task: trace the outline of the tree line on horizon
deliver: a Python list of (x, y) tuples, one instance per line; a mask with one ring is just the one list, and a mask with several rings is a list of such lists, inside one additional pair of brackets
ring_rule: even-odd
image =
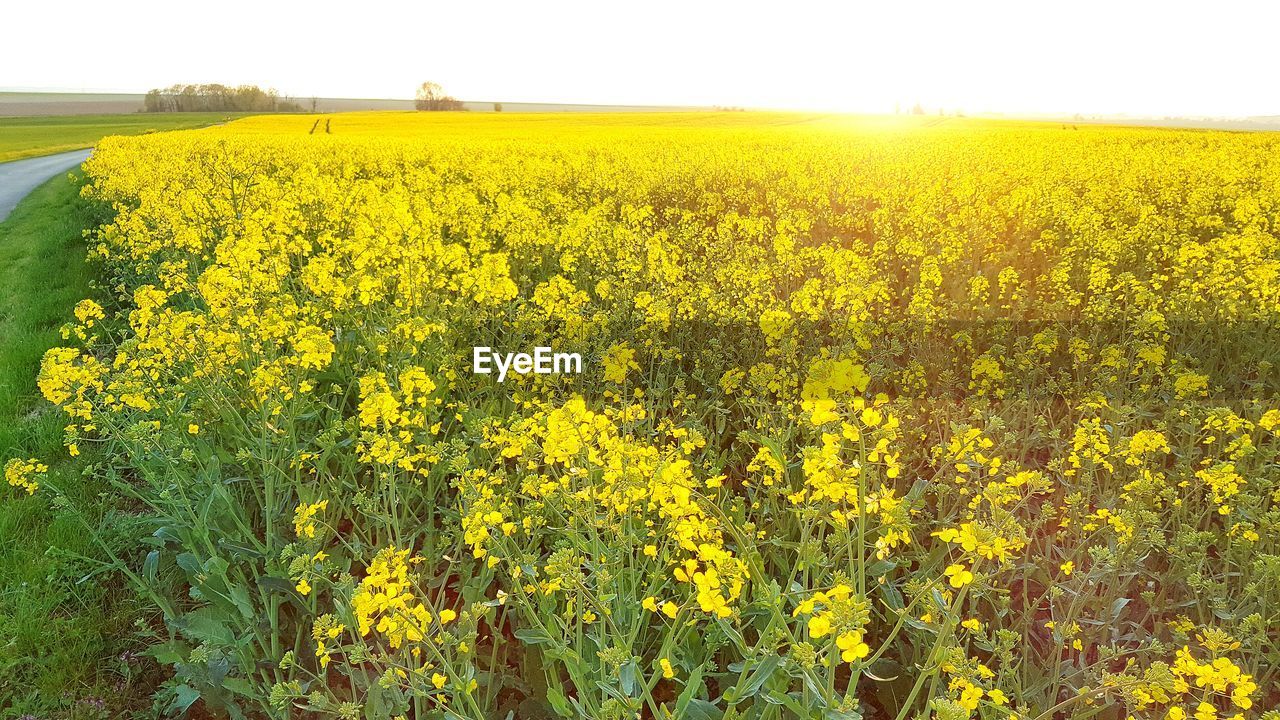
[[(210, 84), (175, 84), (165, 88), (150, 89), (144, 96), (144, 112), (303, 112), (307, 109), (297, 102), (282, 98), (275, 89), (263, 89), (256, 85), (229, 86), (214, 83)], [(415, 108), (420, 111), (465, 111), (463, 101), (445, 93), (442, 87), (434, 82), (423, 82), (415, 92)], [(312, 97), (310, 111), (315, 112), (317, 99)], [(502, 111), (502, 103), (494, 103), (494, 111)]]
[(275, 89), (263, 89), (255, 85), (242, 85), (233, 87), (215, 83), (211, 84), (176, 84), (165, 88), (149, 90), (144, 97), (144, 111), (150, 112), (300, 112), (305, 109), (297, 102), (281, 98)]

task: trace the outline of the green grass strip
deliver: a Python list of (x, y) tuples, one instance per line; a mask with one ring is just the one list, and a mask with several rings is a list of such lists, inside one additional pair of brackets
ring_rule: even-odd
[[(129, 664), (119, 660), (118, 638), (128, 635), (130, 619), (121, 602), (128, 595), (107, 575), (100, 575), (99, 553), (78, 520), (60, 508), (48, 492), (30, 496), (4, 484), (0, 488), (0, 716), (37, 715), (90, 709), (98, 698), (113, 698), (127, 682)], [(86, 263), (83, 231), (92, 224), (92, 213), (78, 194), (78, 184), (61, 174), (29, 195), (0, 226), (0, 461), (15, 456), (40, 458), (51, 466), (48, 479), (66, 492), (76, 505), (106, 511), (111, 505), (103, 483), (82, 475), (92, 457), (88, 448), (81, 458), (69, 458), (61, 440), (65, 417), (41, 398), (35, 381), (43, 352), (63, 342), (59, 330), (78, 301), (91, 295), (94, 270)]]

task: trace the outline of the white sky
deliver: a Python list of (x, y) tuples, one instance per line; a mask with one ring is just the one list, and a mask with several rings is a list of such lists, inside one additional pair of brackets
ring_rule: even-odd
[(1278, 28), (1280, 2), (1228, 0), (1190, 2), (1133, 0), (845, 2), (841, 3), (669, 0), (564, 2), (553, 0), (439, 2), (227, 0), (209, 3), (178, 0), (7, 0), (0, 16), (0, 88), (140, 91), (179, 82), (255, 83), (297, 97), (410, 97), (418, 82), (432, 78), (460, 99), (618, 104), (712, 104), (885, 112), (919, 102), (927, 108), (977, 112), (1227, 116), (1280, 114)]

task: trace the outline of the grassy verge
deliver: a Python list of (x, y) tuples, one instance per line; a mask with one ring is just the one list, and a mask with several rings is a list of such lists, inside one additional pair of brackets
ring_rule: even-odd
[[(0, 488), (0, 717), (36, 716), (93, 717), (110, 711), (99, 707), (99, 699), (114, 703), (128, 693), (130, 664), (116, 639), (128, 635), (130, 618), (120, 586), (99, 573), (98, 553), (80, 521), (43, 492), (30, 496), (6, 485)], [(0, 406), (0, 458), (19, 456), (52, 459), (48, 478), (78, 506), (95, 508), (104, 514), (111, 505), (103, 484), (84, 475), (93, 453), (72, 460), (61, 446), (64, 417), (41, 399), (35, 381), (41, 356), (49, 348), (62, 342), (59, 329), (79, 300), (92, 295), (93, 270), (86, 264), (83, 231), (93, 223), (90, 210), (78, 195), (78, 185), (62, 174), (35, 190), (0, 226)]]
[(0, 117), (0, 162), (89, 147), (106, 135), (126, 135), (160, 131), (202, 127), (245, 115), (224, 113), (134, 113), (114, 115)]

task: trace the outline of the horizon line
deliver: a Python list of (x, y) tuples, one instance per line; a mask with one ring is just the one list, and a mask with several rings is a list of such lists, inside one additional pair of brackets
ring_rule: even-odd
[[(1036, 119), (1140, 119), (1214, 121), (1280, 121), (1280, 109), (1273, 114), (1239, 115), (1134, 113), (1129, 111), (1085, 112), (1067, 110), (1045, 111), (1015, 111), (999, 110), (967, 111), (962, 108), (947, 108), (914, 103), (925, 108), (925, 115), (939, 114), (978, 117), (996, 117)], [(855, 110), (791, 106), (779, 107), (713, 103), (708, 104), (656, 103), (518, 100), (467, 100), (462, 103), (637, 108), (653, 108), (712, 111), (719, 109), (728, 109), (758, 112), (806, 112), (859, 115), (912, 115), (911, 110)], [(12, 86), (0, 86), (0, 94), (93, 95), (145, 96), (148, 91), (54, 87)], [(291, 94), (270, 88), (265, 89), (275, 91), (281, 99), (302, 100), (312, 98), (327, 100), (402, 102), (414, 102), (414, 98), (394, 97)]]

